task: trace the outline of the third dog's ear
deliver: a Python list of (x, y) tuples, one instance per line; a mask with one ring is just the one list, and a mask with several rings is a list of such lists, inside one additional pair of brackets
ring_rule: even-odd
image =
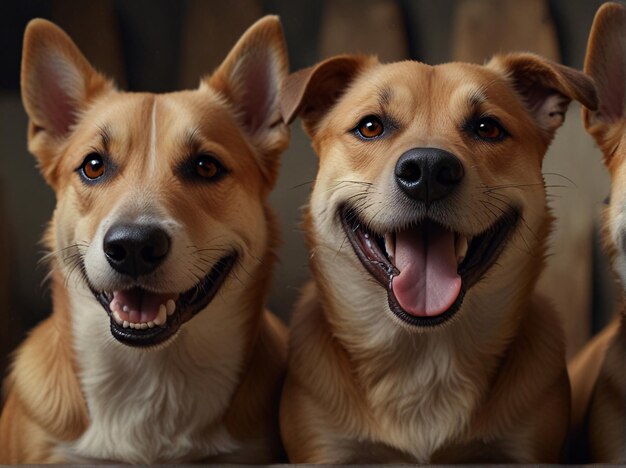
[(598, 109), (583, 109), (583, 118), (586, 129), (593, 135), (600, 146), (609, 142), (605, 140), (611, 136), (607, 132), (612, 124), (622, 121), (626, 115), (626, 8), (619, 3), (605, 3), (598, 11), (595, 16), (588, 43), (584, 71), (592, 77), (596, 84), (600, 100)]
[(597, 109), (598, 100), (593, 81), (582, 72), (553, 62), (536, 55), (528, 53), (514, 53), (512, 54), (495, 56), (487, 65), (505, 74), (511, 82), (516, 91), (520, 94), (528, 110), (538, 125), (544, 131), (546, 142), (551, 141), (555, 132), (564, 122), (566, 112), (570, 102), (574, 99), (591, 109)]
[(254, 145), (264, 159), (264, 168), (271, 181), (275, 180), (278, 170), (278, 155), (288, 145), (289, 129), (282, 121), (279, 110), (278, 97), (281, 85), (288, 72), (288, 59), (285, 41), (281, 25), (277, 16), (266, 16), (255, 23), (246, 31), (217, 70), (207, 80), (207, 84), (222, 94), (234, 108), (240, 118)]
[(375, 62), (376, 58), (364, 56), (352, 56), (346, 55), (331, 58), (321, 62), (314, 66), (296, 72), (287, 77), (281, 91), (280, 106), (282, 115), (286, 123), (290, 123), (300, 114), (305, 129), (310, 136), (314, 134), (318, 123), (323, 116), (336, 102), (358, 73)]
[(21, 70), (21, 85), (22, 101), (29, 118), (29, 149), (38, 158), (40, 167), (47, 181), (53, 185), (52, 175), (56, 154), (60, 145), (72, 130), (82, 112), (96, 96), (108, 89), (112, 89), (113, 85), (94, 70), (67, 34), (51, 22), (40, 19), (33, 19), (25, 29)]

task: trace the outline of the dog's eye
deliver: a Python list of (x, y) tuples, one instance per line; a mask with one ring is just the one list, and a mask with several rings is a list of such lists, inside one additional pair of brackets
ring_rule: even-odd
[(486, 117), (479, 119), (476, 123), (475, 130), (475, 134), (480, 138), (484, 140), (493, 141), (497, 141), (502, 139), (506, 134), (503, 128), (495, 119)]
[(215, 158), (208, 155), (199, 155), (195, 160), (195, 171), (197, 175), (205, 179), (214, 179), (222, 174), (223, 168), (219, 162)]
[(96, 153), (90, 153), (84, 160), (81, 166), (82, 172), (86, 178), (90, 180), (94, 180), (100, 178), (104, 174), (105, 170), (105, 165), (103, 161), (102, 156)]
[(362, 137), (368, 139), (376, 138), (383, 134), (384, 130), (383, 124), (379, 118), (375, 116), (367, 116), (360, 121), (356, 128), (357, 133)]

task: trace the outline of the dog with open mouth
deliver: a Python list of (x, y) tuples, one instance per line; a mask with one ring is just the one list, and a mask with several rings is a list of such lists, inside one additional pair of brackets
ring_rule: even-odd
[(242, 37), (214, 73), (202, 79), (198, 89), (162, 94), (120, 92), (90, 65), (69, 37), (51, 22), (33, 19), (25, 31), (22, 67), (22, 97), (29, 118), (28, 143), (46, 180), (56, 193), (57, 205), (45, 237), (51, 263), (52, 315), (35, 328), (16, 353), (7, 385), (7, 397), (0, 421), (0, 463), (91, 462), (170, 463), (190, 461), (274, 462), (282, 454), (278, 426), (278, 404), (286, 358), (286, 330), (277, 318), (264, 309), (278, 235), (276, 223), (267, 198), (276, 181), (280, 154), (289, 142), (289, 131), (279, 113), (278, 92), (288, 69), (286, 48), (279, 18), (271, 16), (259, 20)]
[(281, 404), (281, 433), (290, 461), (313, 463), (425, 462), (558, 462), (569, 417), (569, 390), (562, 333), (556, 312), (532, 291), (544, 261), (546, 237), (551, 225), (541, 167), (545, 153), (573, 98), (594, 109), (597, 99), (592, 81), (582, 73), (531, 54), (497, 55), (485, 66), (461, 63), (432, 66), (412, 61), (384, 64), (368, 56), (337, 56), (288, 76), (281, 91), (281, 110), (287, 123), (299, 115), (319, 158), (319, 170), (304, 220), (313, 280), (306, 287), (292, 319), (287, 376)]
[(572, 432), (579, 438), (577, 447), (583, 447), (580, 462), (619, 463), (626, 462), (626, 340), (625, 308), (626, 274), (626, 83), (626, 9), (622, 4), (609, 2), (602, 5), (595, 16), (588, 42), (584, 71), (593, 78), (596, 84), (600, 101), (598, 109), (583, 109), (584, 126), (603, 152), (604, 160), (611, 177), (611, 187), (609, 201), (603, 212), (603, 243), (608, 254), (617, 279), (618, 301), (618, 312), (610, 324), (595, 337), (574, 357), (569, 365), (572, 388)]

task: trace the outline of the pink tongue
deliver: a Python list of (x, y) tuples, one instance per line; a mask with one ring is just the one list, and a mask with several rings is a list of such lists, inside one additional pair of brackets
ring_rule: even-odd
[(457, 272), (457, 266), (454, 233), (430, 223), (426, 227), (402, 232), (397, 234), (394, 260), (396, 268), (400, 271), (399, 275), (393, 278), (392, 285), (394, 294), (402, 309), (414, 316), (435, 316), (441, 314), (450, 308), (459, 295), (461, 287), (461, 278)]
[[(152, 293), (136, 289), (121, 291), (115, 291), (113, 297), (112, 304), (117, 303), (116, 310), (122, 319), (134, 323), (146, 323), (155, 320), (158, 314), (160, 304), (165, 305), (169, 299), (175, 299), (176, 296), (172, 294), (162, 294)], [(122, 310), (125, 305), (127, 310)]]

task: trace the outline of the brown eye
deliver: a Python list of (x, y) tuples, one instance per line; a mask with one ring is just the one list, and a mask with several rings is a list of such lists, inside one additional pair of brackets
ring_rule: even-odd
[(481, 118), (477, 123), (475, 128), (475, 132), (478, 137), (482, 139), (487, 140), (496, 141), (501, 139), (505, 136), (505, 132), (501, 125), (495, 120), (491, 118)]
[(375, 116), (368, 116), (360, 121), (356, 129), (358, 134), (362, 137), (368, 139), (375, 138), (383, 134), (384, 130), (384, 127), (380, 119)]
[(84, 160), (81, 166), (82, 172), (86, 178), (90, 180), (94, 180), (100, 178), (104, 174), (105, 170), (105, 165), (103, 161), (102, 156), (96, 153), (90, 153)]
[(195, 170), (197, 174), (201, 177), (205, 179), (213, 179), (220, 175), (222, 169), (219, 163), (216, 159), (210, 156), (206, 155), (200, 155), (195, 161)]

